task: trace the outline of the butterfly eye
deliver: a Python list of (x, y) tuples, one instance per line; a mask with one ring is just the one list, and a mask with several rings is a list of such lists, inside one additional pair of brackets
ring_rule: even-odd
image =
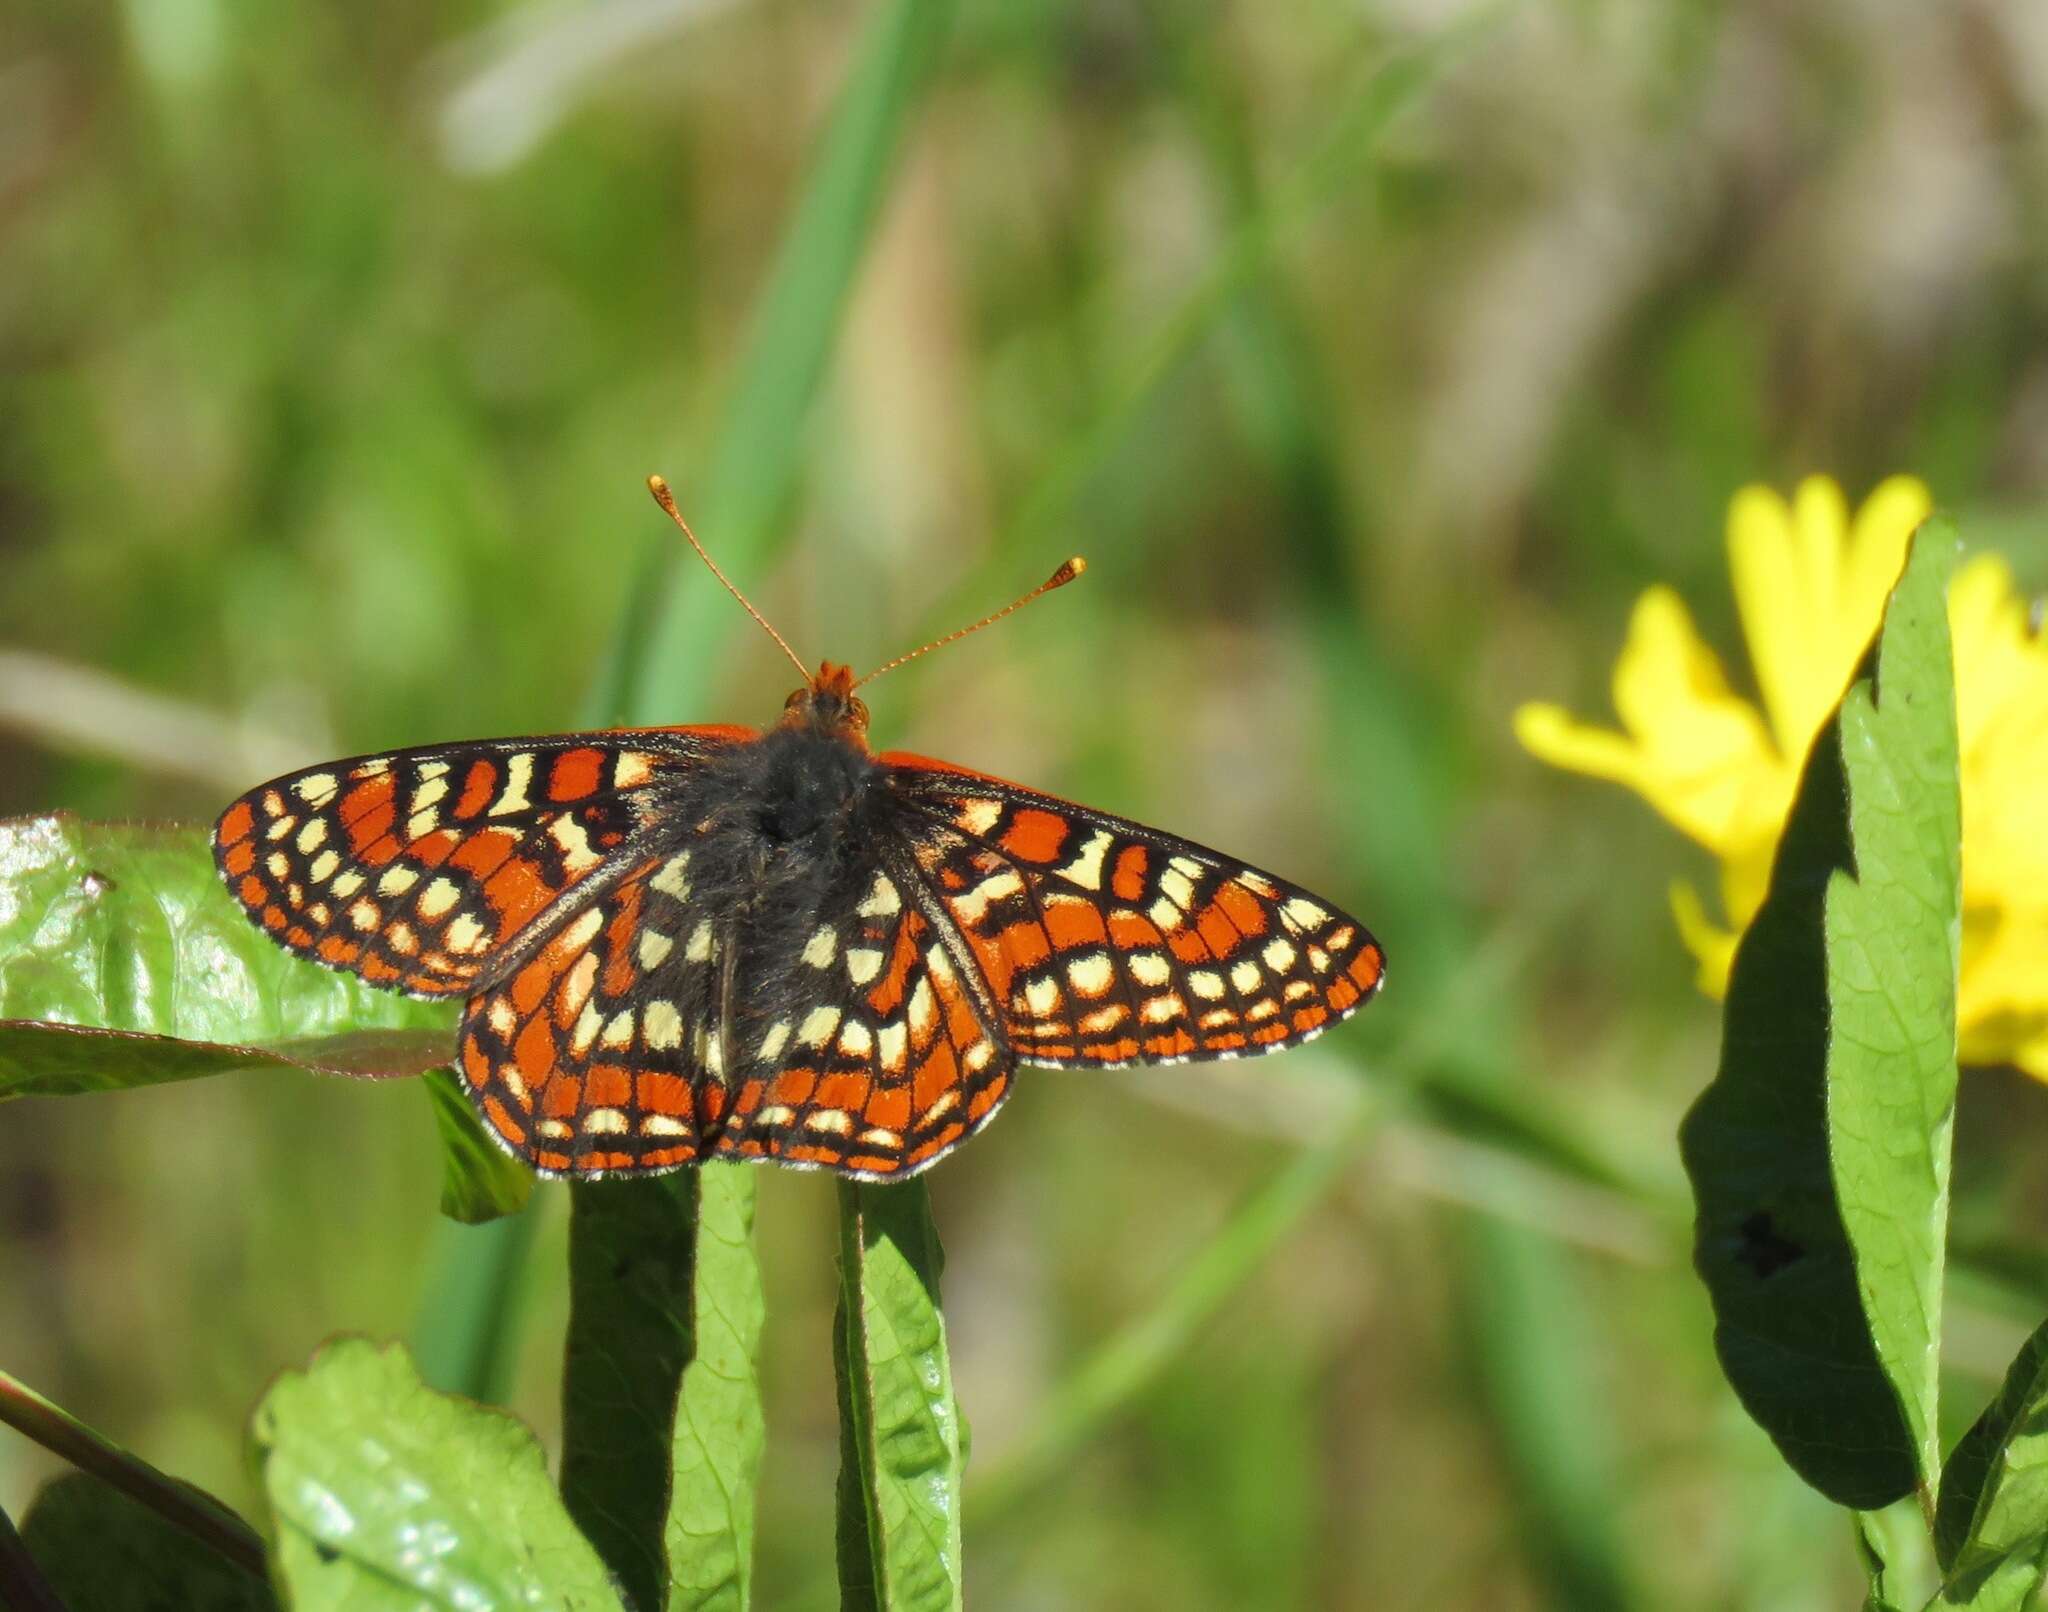
[(800, 688), (789, 695), (785, 702), (785, 711), (794, 710), (806, 700), (810, 692), (809, 688)]
[(869, 711), (864, 701), (856, 697), (852, 697), (849, 702), (852, 722), (857, 729), (865, 730), (869, 724)]

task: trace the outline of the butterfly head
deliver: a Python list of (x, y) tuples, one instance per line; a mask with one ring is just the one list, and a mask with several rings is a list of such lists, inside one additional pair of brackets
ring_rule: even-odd
[(793, 692), (786, 701), (782, 725), (806, 727), (812, 731), (849, 739), (864, 746), (870, 714), (865, 703), (853, 691), (855, 681), (849, 667), (826, 661), (806, 685)]

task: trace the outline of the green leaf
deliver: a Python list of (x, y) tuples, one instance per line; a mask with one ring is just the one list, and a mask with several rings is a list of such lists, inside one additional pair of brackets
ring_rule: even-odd
[(1719, 1072), (1686, 1119), (1680, 1138), (1697, 1205), (1695, 1263), (1713, 1298), (1720, 1360), (1737, 1393), (1801, 1477), (1838, 1503), (1871, 1510), (1916, 1489), (1930, 1496), (1936, 1465), (1936, 1375), (1955, 1066), (1955, 1010), (1960, 908), (1956, 724), (1945, 604), (1956, 540), (1946, 523), (1932, 522), (1918, 535), (1888, 607), (1875, 652), (1814, 744), (1772, 873), (1769, 895), (1734, 959)]
[(83, 1472), (58, 1477), (44, 1486), (22, 1524), (22, 1536), (32, 1556), (64, 1603), (82, 1612), (156, 1612), (173, 1606), (183, 1612), (271, 1612), (278, 1603), (268, 1584), (101, 1480)]
[(1884, 1529), (1884, 1516), (1875, 1512), (1850, 1512), (1855, 1522), (1855, 1554), (1864, 1565), (1864, 1578), (1868, 1586), (1864, 1591), (1864, 1612), (1902, 1612), (1892, 1588), (1892, 1541)]
[(447, 1060), (452, 1044), (452, 1009), (394, 996), (290, 956), (257, 931), (217, 879), (204, 830), (188, 826), (94, 823), (61, 814), (0, 822), (0, 1098), (110, 1090), (194, 1078), (243, 1067), (289, 1065), (351, 1075), (412, 1074)]
[(273, 1570), (297, 1612), (533, 1607), (575, 1612), (623, 1612), (602, 1563), (561, 1506), (537, 1440), (514, 1418), (426, 1389), (402, 1349), (350, 1338), (325, 1346), (307, 1369), (283, 1374), (257, 1406), (251, 1429), (253, 1455), (274, 1522)]
[(842, 1449), (838, 1524), (842, 1605), (888, 1612), (961, 1606), (961, 1479), (964, 1462), (961, 1421), (953, 1393), (939, 1289), (942, 1255), (923, 1181), (881, 1186), (842, 1182), (839, 1187), (841, 1283), (835, 1334)]
[(570, 1271), (571, 1310), (564, 1365), (564, 1440), (560, 1476), (567, 1507), (616, 1577), (630, 1606), (653, 1609), (666, 1605), (669, 1576), (665, 1533), (671, 1478), (671, 1441), (683, 1375), (694, 1351), (695, 1255), (697, 1243), (699, 1172), (688, 1170), (654, 1178), (576, 1184), (571, 1188)]
[(479, 1224), (520, 1211), (530, 1198), (535, 1178), (530, 1170), (487, 1136), (465, 1091), (450, 1071), (437, 1068), (426, 1075), (424, 1085), (431, 1103), (441, 1144), (443, 1179), (440, 1204), (442, 1214), (465, 1224)]
[(2048, 1548), (2048, 1323), (2044, 1323), (2025, 1343), (2009, 1369), (2000, 1392), (1954, 1448), (1943, 1471), (1935, 1525), (1936, 1552), (1947, 1577), (1933, 1605), (1987, 1611), (2028, 1606), (2042, 1580)]
[(567, 1505), (637, 1608), (742, 1608), (751, 1592), (754, 1492), (764, 1439), (757, 1361), (764, 1306), (751, 1241), (754, 1171), (746, 1166), (722, 1164), (647, 1179), (579, 1184), (573, 1188), (570, 1245), (571, 1317), (565, 1363), (562, 1486)]
[(685, 1371), (674, 1427), (672, 1458), (673, 1480), (666, 1529), (671, 1585), (670, 1608), (742, 1612), (751, 1596), (755, 1493), (766, 1430), (759, 1378), (759, 1347), (765, 1311), (759, 1264), (752, 1244), (757, 1166), (715, 1163), (699, 1169), (694, 1303), (695, 1351)]

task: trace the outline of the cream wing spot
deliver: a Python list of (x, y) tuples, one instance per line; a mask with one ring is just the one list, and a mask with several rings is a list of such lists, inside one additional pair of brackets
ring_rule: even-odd
[(1263, 982), (1263, 976), (1257, 964), (1245, 959), (1233, 965), (1230, 970), (1230, 982), (1237, 991), (1247, 995), (1258, 989)]
[(1113, 836), (1107, 831), (1098, 831), (1083, 847), (1072, 863), (1060, 870), (1061, 875), (1070, 882), (1090, 890), (1099, 890), (1106, 853), (1113, 842)]
[(833, 1109), (819, 1109), (805, 1116), (805, 1124), (808, 1129), (829, 1134), (846, 1135), (852, 1131), (853, 1123), (849, 1114), (843, 1110)]
[(1197, 996), (1207, 1000), (1219, 1000), (1225, 993), (1225, 983), (1220, 975), (1210, 970), (1193, 970), (1187, 977), (1188, 988)]
[(316, 809), (325, 806), (338, 790), (338, 780), (333, 773), (319, 773), (306, 776), (292, 786), (293, 790), (305, 804)]
[(901, 1019), (881, 1025), (876, 1033), (876, 1042), (884, 1068), (892, 1074), (899, 1074), (903, 1069), (907, 1049), (908, 1027)]
[(640, 932), (636, 947), (636, 955), (643, 971), (651, 971), (657, 968), (673, 949), (673, 938), (652, 928), (643, 928)]
[(690, 1130), (686, 1123), (670, 1115), (655, 1113), (642, 1118), (639, 1129), (642, 1135), (672, 1137), (690, 1135)]
[(1297, 959), (1296, 949), (1285, 939), (1274, 939), (1263, 949), (1262, 957), (1267, 967), (1276, 973), (1284, 974), (1293, 967)]
[(530, 809), (527, 791), (531, 783), (534, 769), (534, 755), (530, 752), (517, 752), (507, 758), (505, 787), (488, 809), (487, 815), (499, 816)]
[(320, 852), (307, 869), (307, 878), (316, 883), (325, 883), (332, 877), (340, 865), (340, 858), (331, 848)]
[(1185, 1001), (1176, 993), (1169, 992), (1148, 999), (1141, 1005), (1140, 1018), (1148, 1023), (1164, 1023), (1185, 1015), (1187, 1011)]
[(397, 864), (386, 870), (380, 877), (376, 887), (379, 894), (389, 896), (403, 894), (417, 882), (419, 875), (416, 869), (402, 864)]
[(848, 973), (854, 983), (859, 985), (868, 983), (879, 974), (885, 961), (884, 954), (876, 948), (850, 948), (846, 954), (846, 965)]
[(686, 851), (671, 857), (649, 881), (651, 887), (680, 901), (687, 899), (691, 888), (687, 875), (691, 855)]
[(1152, 904), (1147, 914), (1155, 926), (1163, 932), (1171, 932), (1179, 927), (1184, 917), (1182, 909), (1169, 899), (1162, 897)]
[(466, 913), (459, 916), (450, 923), (445, 931), (444, 942), (446, 949), (452, 952), (468, 955), (484, 949), (488, 939), (486, 931), (476, 918)]
[(842, 1014), (836, 1006), (821, 1005), (812, 1009), (796, 1032), (799, 1042), (814, 1049), (821, 1048), (831, 1036)]
[(680, 1015), (674, 1003), (664, 999), (655, 999), (646, 1003), (643, 1010), (643, 1038), (648, 1048), (660, 1051), (672, 1050), (682, 1043), (682, 1024)]
[(565, 815), (555, 819), (550, 825), (549, 834), (562, 852), (564, 868), (573, 875), (585, 872), (603, 859), (590, 846), (586, 830), (573, 818)]
[(1107, 953), (1095, 952), (1073, 960), (1067, 964), (1068, 979), (1077, 991), (1088, 997), (1098, 997), (1105, 993), (1113, 983), (1114, 973), (1111, 961)]
[(1327, 922), (1332, 916), (1327, 910), (1307, 898), (1298, 896), (1288, 900), (1281, 908), (1282, 917), (1298, 930), (1305, 930), (1315, 928)]
[(778, 1127), (788, 1124), (795, 1116), (792, 1109), (783, 1105), (776, 1104), (763, 1106), (755, 1112), (754, 1122), (757, 1126)]
[(1057, 982), (1048, 975), (1042, 975), (1028, 981), (1022, 990), (1025, 1002), (1031, 1014), (1042, 1017), (1050, 1013), (1058, 1004), (1061, 994)]
[(352, 897), (363, 887), (365, 880), (362, 874), (352, 869), (343, 872), (334, 878), (331, 888), (332, 895), (338, 900), (346, 900)]
[(1134, 981), (1144, 986), (1155, 987), (1167, 984), (1171, 978), (1171, 968), (1165, 957), (1157, 952), (1139, 952), (1131, 955), (1127, 960), (1127, 967)]
[(607, 1048), (622, 1049), (630, 1046), (633, 1040), (636, 1023), (636, 1013), (629, 1008), (614, 1016), (603, 1028), (599, 1037), (599, 1044)]
[(986, 836), (1001, 819), (1002, 807), (997, 800), (983, 797), (964, 800), (960, 804), (956, 821), (958, 827), (975, 836)]
[(1194, 867), (1199, 871), (1198, 865), (1187, 863), (1185, 858), (1175, 858), (1169, 864), (1168, 869), (1159, 876), (1158, 885), (1163, 895), (1183, 911), (1193, 905), (1194, 885), (1185, 868)]
[(877, 874), (869, 893), (857, 909), (858, 914), (863, 917), (885, 917), (892, 916), (901, 910), (900, 896), (894, 884), (886, 874)]
[(600, 1032), (604, 1021), (594, 1004), (586, 1002), (571, 1033), (571, 1052), (579, 1057), (585, 1054)]
[(684, 953), (686, 961), (700, 963), (710, 960), (715, 950), (711, 925), (707, 919), (698, 923), (687, 940)]
[(771, 1026), (761, 1042), (758, 1051), (758, 1059), (763, 1062), (774, 1062), (785, 1048), (790, 1036), (790, 1027), (787, 1021), (778, 1021)]
[(803, 961), (810, 966), (821, 969), (828, 966), (836, 955), (837, 941), (836, 930), (829, 924), (819, 926), (808, 940), (801, 954)]
[(842, 1027), (839, 1040), (839, 1048), (848, 1058), (866, 1059), (874, 1048), (873, 1036), (865, 1024), (856, 1019), (847, 1019)]
[(613, 787), (620, 790), (630, 790), (645, 784), (652, 776), (652, 766), (650, 758), (645, 753), (634, 751), (623, 751), (615, 758), (613, 769)]
[(323, 817), (316, 816), (307, 820), (297, 835), (296, 845), (301, 855), (310, 855), (324, 842), (327, 832), (327, 820)]
[(459, 888), (451, 881), (443, 877), (436, 877), (426, 888), (417, 899), (417, 908), (422, 918), (430, 921), (437, 920), (453, 908), (459, 898)]
[(628, 1128), (627, 1118), (622, 1110), (614, 1108), (598, 1108), (590, 1111), (583, 1119), (583, 1129), (588, 1134), (624, 1134)]

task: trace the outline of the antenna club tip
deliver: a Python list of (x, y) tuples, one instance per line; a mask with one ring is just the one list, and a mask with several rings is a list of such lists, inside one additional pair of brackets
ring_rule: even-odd
[(659, 473), (649, 475), (646, 479), (646, 483), (651, 493), (658, 499), (662, 498), (669, 491), (667, 482)]
[(1054, 574), (1047, 586), (1059, 586), (1072, 581), (1087, 571), (1087, 563), (1084, 557), (1076, 555), (1066, 560)]

